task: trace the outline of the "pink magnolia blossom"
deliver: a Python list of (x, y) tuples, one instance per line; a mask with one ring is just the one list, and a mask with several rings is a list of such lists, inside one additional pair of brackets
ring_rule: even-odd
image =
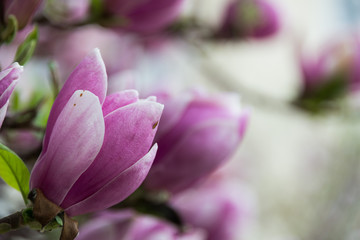
[(105, 8), (107, 12), (116, 16), (123, 19), (123, 23), (121, 25), (122, 28), (133, 31), (145, 33), (150, 33), (155, 32), (161, 30), (166, 27), (174, 21), (178, 15), (180, 11), (183, 0), (104, 0)]
[(274, 8), (270, 4), (263, 0), (237, 0), (230, 2), (224, 14), (220, 29), (217, 36), (224, 38), (233, 38), (248, 37), (261, 38), (270, 36), (277, 32), (279, 28), (279, 21), (278, 16)]
[(300, 65), (302, 76), (302, 80), (303, 86), (300, 98), (305, 99), (326, 100), (331, 100), (349, 92), (358, 91), (360, 88), (360, 43), (357, 37), (352, 36), (344, 39), (339, 39), (326, 46), (318, 55), (312, 58), (304, 55), (300, 56)]
[(0, 72), (0, 126), (1, 126), (3, 122), (6, 115), (7, 109), (9, 104), (9, 100), (12, 93), (14, 89), (23, 70), (23, 67), (21, 66), (17, 63), (13, 63), (12, 65)]
[(138, 214), (130, 210), (123, 210), (121, 211), (105, 212), (87, 223), (87, 224), (80, 228), (80, 233), (77, 240), (99, 240), (97, 239), (108, 240), (122, 239), (131, 240), (205, 240), (204, 233), (200, 231), (193, 230), (189, 232), (182, 233), (172, 224), (163, 220), (150, 216)]
[(67, 214), (72, 216), (107, 208), (123, 200), (138, 188), (147, 174), (151, 166), (157, 150), (157, 145), (152, 146), (153, 140), (162, 111), (163, 106), (155, 101), (154, 96), (143, 100), (138, 98), (138, 93), (134, 90), (123, 91), (106, 96), (107, 86), (107, 79), (105, 67), (100, 55), (99, 50), (95, 50), (82, 61), (72, 73), (58, 95), (51, 110), (44, 139), (42, 152), (32, 171), (30, 183), (31, 188), (39, 188), (48, 199), (64, 209)]
[(106, 66), (107, 74), (110, 76), (120, 71), (123, 71), (133, 66), (138, 57), (142, 51), (141, 47), (132, 36), (121, 33), (117, 33), (111, 30), (95, 25), (88, 25), (79, 28), (60, 31), (52, 28), (48, 28), (44, 27), (40, 28), (40, 43), (43, 47), (37, 50), (38, 54), (55, 59), (59, 66), (59, 72), (63, 81), (65, 81), (70, 72), (84, 56), (94, 48), (99, 48)]
[(178, 213), (185, 225), (195, 228), (204, 230), (207, 234), (207, 240), (230, 240), (243, 239), (239, 237), (242, 235), (247, 224), (251, 222), (252, 217), (255, 212), (255, 200), (252, 193), (233, 179), (226, 179), (212, 176), (211, 178), (199, 186), (187, 190), (175, 196), (171, 199), (171, 205)]
[(162, 122), (155, 140), (159, 145), (159, 150), (153, 166), (150, 171), (148, 176), (145, 181), (145, 185), (148, 189), (157, 190), (166, 190), (175, 193), (183, 190), (193, 185), (203, 178), (211, 173), (229, 159), (237, 148), (243, 137), (246, 128), (248, 116), (247, 112), (240, 107), (240, 101), (237, 95), (233, 94), (207, 94), (198, 92), (183, 94), (176, 96), (166, 93), (157, 95), (160, 102), (166, 106), (162, 118)]
[(5, 19), (7, 19), (10, 15), (14, 15), (16, 18), (18, 22), (18, 28), (21, 29), (25, 28), (29, 23), (41, 4), (43, 0), (25, 0), (27, 1), (19, 0), (6, 0), (4, 1), (5, 9)]

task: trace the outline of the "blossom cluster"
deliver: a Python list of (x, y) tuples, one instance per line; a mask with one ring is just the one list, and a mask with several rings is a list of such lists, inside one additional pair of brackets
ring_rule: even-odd
[[(214, 186), (209, 187), (208, 180), (215, 171), (229, 161), (242, 142), (249, 121), (249, 111), (240, 106), (240, 98), (236, 93), (214, 92), (192, 86), (171, 87), (156, 80), (151, 87), (146, 87), (142, 78), (125, 79), (128, 71), (141, 72), (138, 68), (145, 57), (160, 53), (176, 42), (177, 31), (172, 30), (179, 20), (184, 1), (153, 0), (132, 2), (126, 1), (93, 1), (27, 1), (26, 9), (20, 1), (5, 1), (2, 27), (3, 39), (1, 66), (12, 64), (1, 71), (1, 121), (5, 121), (3, 128), (6, 144), (13, 147), (31, 168), (31, 173), (24, 185), (19, 183), (17, 187), (23, 195), (28, 208), (31, 213), (28, 217), (46, 229), (60, 217), (62, 230), (61, 239), (73, 239), (78, 235), (77, 222), (69, 218), (93, 212), (99, 214), (84, 227), (80, 226), (79, 239), (113, 239), (212, 239), (216, 238), (231, 239), (236, 235), (237, 222), (245, 216), (246, 207), (232, 196), (236, 188), (224, 190), (214, 181)], [(187, 214), (207, 215), (206, 211), (194, 208), (189, 212), (181, 201), (191, 189), (204, 188), (204, 194), (208, 195), (209, 205), (216, 208), (213, 217), (222, 221), (222, 226), (216, 227), (201, 221), (192, 221)], [(51, 78), (44, 81), (51, 88), (36, 93), (39, 100), (28, 92), (39, 86), (23, 69), (31, 68), (31, 63), (50, 58)], [(226, 19), (212, 37), (221, 39), (234, 37), (223, 33), (236, 19)], [(25, 170), (10, 177), (1, 176), (10, 185), (11, 180), (26, 175)], [(239, 32), (237, 38), (254, 36), (249, 32), (244, 34)], [(158, 210), (139, 210), (161, 204)], [(10, 97), (18, 80), (20, 86), (11, 99)], [(25, 111), (30, 111), (34, 115), (22, 120)], [(193, 196), (194, 205), (205, 196)], [(262, 3), (254, 2), (255, 6), (262, 10)], [(121, 209), (100, 212), (110, 207)], [(227, 205), (235, 212), (228, 215)], [(252, 31), (264, 31), (254, 25)], [(169, 210), (173, 216), (162, 215)], [(16, 156), (9, 148), (3, 148)], [(28, 105), (23, 101), (36, 102)], [(164, 70), (161, 78), (167, 77)], [(6, 115), (9, 102), (11, 107)], [(27, 144), (29, 139), (35, 144)], [(35, 156), (26, 154), (35, 152)], [(217, 194), (223, 195), (218, 200)]]

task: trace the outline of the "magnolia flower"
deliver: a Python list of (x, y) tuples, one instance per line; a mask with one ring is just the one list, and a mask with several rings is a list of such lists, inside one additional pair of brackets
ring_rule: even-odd
[(228, 160), (237, 148), (243, 137), (246, 128), (248, 116), (246, 112), (240, 107), (240, 102), (237, 95), (229, 94), (210, 95), (198, 92), (173, 96), (167, 93), (159, 94), (158, 97), (160, 102), (164, 103), (165, 107), (161, 125), (155, 141), (159, 143), (159, 150), (153, 166), (148, 176), (145, 181), (145, 186), (150, 189), (157, 190), (167, 190), (174, 193), (181, 191), (191, 186), (196, 183), (202, 178), (208, 175)]
[(122, 20), (118, 25), (123, 28), (128, 30), (145, 33), (150, 33), (155, 32), (161, 30), (166, 27), (174, 21), (178, 15), (180, 11), (183, 0), (137, 0), (105, 0), (104, 2), (106, 11)]
[(75, 1), (71, 0), (47, 0), (44, 9), (44, 13), (50, 21), (60, 24), (71, 24), (80, 22), (84, 21), (88, 17), (90, 8), (90, 0), (79, 0)]
[(233, 240), (240, 239), (246, 225), (250, 222), (255, 210), (255, 199), (250, 191), (233, 180), (227, 179), (220, 179), (216, 176), (209, 179), (201, 185), (187, 190), (173, 197), (170, 202), (171, 206), (178, 212), (185, 225), (195, 228), (202, 229), (207, 233), (207, 240)]
[(358, 39), (353, 37), (335, 41), (337, 42), (327, 45), (319, 55), (312, 58), (306, 57), (304, 55), (300, 57), (300, 65), (302, 76), (302, 90), (299, 95), (298, 99), (299, 103), (311, 103), (315, 104), (333, 100), (343, 96), (348, 93), (360, 90), (360, 43)]
[(131, 240), (204, 240), (204, 232), (194, 230), (186, 233), (182, 233), (172, 224), (163, 220), (150, 216), (138, 214), (130, 210), (121, 210), (123, 211), (104, 212), (89, 222), (80, 229), (80, 233), (77, 240), (99, 240), (97, 239), (108, 240), (122, 239)]
[(7, 110), (9, 103), (9, 99), (14, 89), (23, 70), (23, 67), (21, 66), (17, 63), (14, 63), (4, 70), (0, 72), (0, 126), (1, 126), (3, 122), (6, 115)]
[(278, 16), (274, 9), (270, 4), (263, 0), (237, 0), (230, 2), (224, 14), (220, 29), (217, 35), (222, 38), (229, 38), (252, 37), (258, 38), (267, 37), (273, 34), (277, 31), (279, 27), (279, 23)]
[[(86, 54), (96, 47), (100, 49), (104, 61), (106, 66), (107, 74), (110, 76), (120, 71), (123, 71), (133, 66), (138, 57), (142, 51), (141, 46), (135, 41), (134, 37), (126, 34), (117, 33), (111, 30), (95, 25), (86, 25), (86, 26), (61, 31), (45, 27), (40, 28), (40, 43), (42, 46), (38, 53), (55, 59), (59, 66), (59, 73), (61, 78), (64, 82), (72, 69), (77, 65)], [(63, 50), (67, 48), (67, 52)]]
[(42, 152), (32, 171), (30, 183), (31, 187), (40, 189), (48, 199), (65, 210), (68, 215), (72, 216), (107, 208), (121, 201), (131, 194), (141, 183), (147, 174), (157, 151), (157, 144), (151, 147), (163, 107), (152, 97), (143, 100), (139, 99), (136, 91), (131, 90), (115, 93), (106, 97), (107, 85), (107, 78), (104, 64), (100, 55), (99, 50), (95, 50), (80, 63), (70, 76), (57, 97), (51, 110), (44, 139)]
[(42, 2), (42, 0), (25, 0), (27, 1), (19, 0), (6, 0), (4, 1), (5, 11), (5, 19), (7, 19), (10, 15), (14, 15), (16, 18), (18, 23), (18, 27), (20, 30), (24, 28), (31, 20), (33, 16), (36, 12)]

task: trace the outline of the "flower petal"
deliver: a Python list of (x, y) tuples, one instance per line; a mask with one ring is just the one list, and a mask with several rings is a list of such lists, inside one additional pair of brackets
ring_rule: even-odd
[[(194, 129), (198, 126), (211, 120), (213, 121), (217, 119), (227, 121), (227, 119), (238, 119), (241, 114), (242, 109), (239, 104), (238, 99), (232, 95), (223, 94), (221, 95), (214, 95), (211, 97), (204, 95), (197, 95), (190, 101), (188, 97), (184, 99), (179, 98), (165, 101), (165, 109), (162, 118), (162, 123), (156, 136), (155, 140), (160, 146), (157, 156), (155, 160), (155, 165), (164, 160), (163, 156), (167, 155), (168, 151), (178, 144), (179, 140), (192, 129)], [(174, 110), (179, 110), (182, 114), (180, 118), (176, 117), (179, 113)], [(227, 105), (226, 102), (223, 98), (229, 101)], [(179, 105), (176, 107), (176, 102)], [(232, 130), (236, 131), (235, 128)]]
[(105, 240), (112, 239), (124, 239), (123, 237), (135, 218), (134, 212), (128, 209), (117, 212), (113, 212), (107, 211), (102, 212), (95, 217), (80, 228), (80, 233), (76, 240), (92, 240), (107, 239)]
[(104, 102), (106, 94), (107, 88), (107, 78), (105, 66), (98, 49), (96, 49), (91, 53), (85, 57), (72, 73), (68, 79), (59, 93), (54, 103), (48, 120), (46, 132), (43, 145), (43, 151), (46, 152), (48, 145), (49, 140), (55, 123), (60, 113), (70, 98), (76, 90), (87, 90), (91, 92), (96, 95), (99, 99), (101, 104)]
[(110, 95), (106, 97), (102, 109), (103, 107), (103, 115), (105, 116), (112, 112), (113, 111), (121, 107), (128, 105), (137, 101), (139, 95), (137, 91), (135, 90), (127, 90), (119, 92)]
[(98, 191), (82, 201), (65, 209), (66, 213), (72, 216), (78, 215), (107, 208), (125, 199), (126, 198), (139, 187), (145, 178), (152, 164), (158, 147), (157, 147), (156, 143), (147, 154), (137, 162), (114, 178), (110, 182), (104, 186)]
[(98, 97), (89, 91), (77, 90), (69, 100), (58, 117), (53, 129), (53, 133), (49, 140), (49, 146), (46, 152), (40, 156), (33, 169), (31, 176), (31, 188), (40, 188), (46, 196), (50, 200), (59, 205), (73, 184), (90, 165), (93, 161), (100, 150), (103, 142), (104, 134), (105, 130), (101, 107)]
[(17, 63), (14, 63), (11, 65), (6, 69), (0, 72), (0, 95), (1, 93), (0, 102), (0, 107), (4, 106), (9, 99), (12, 92), (24, 68)]
[(17, 0), (9, 0), (7, 1), (3, 1), (6, 5), (5, 4), (6, 8), (5, 14), (6, 18), (10, 16), (10, 15), (14, 15), (16, 18), (18, 22), (18, 28), (19, 30), (24, 28), (30, 21), (33, 16), (36, 12), (37, 8), (38, 9), (42, 2), (42, 0), (29, 0), (25, 1)]
[(3, 122), (6, 115), (7, 110), (9, 103), (9, 101), (7, 101), (0, 109), (0, 127), (1, 127)]
[(157, 128), (157, 124), (160, 118), (164, 106), (155, 102), (144, 100), (138, 102), (128, 105), (113, 112), (105, 117), (105, 136), (103, 145), (98, 155), (93, 163), (74, 185), (68, 194), (62, 205), (66, 208), (88, 197), (97, 191), (123, 171), (131, 166), (148, 152), (152, 144)]
[[(200, 179), (213, 171), (229, 158), (238, 145), (241, 139), (238, 133), (239, 126), (239, 122), (232, 119), (227, 120), (223, 119), (215, 119), (195, 126), (172, 147), (171, 151), (164, 155), (159, 163), (155, 162), (145, 182), (145, 186), (151, 189), (165, 189), (175, 193), (183, 190), (195, 183)], [(159, 144), (160, 148), (163, 147)]]

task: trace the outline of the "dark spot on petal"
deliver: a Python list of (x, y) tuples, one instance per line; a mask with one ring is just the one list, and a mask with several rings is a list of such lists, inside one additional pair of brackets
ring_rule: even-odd
[(157, 122), (153, 124), (152, 129), (155, 129), (157, 126), (159, 122), (157, 120)]
[(73, 106), (76, 106), (76, 104), (73, 104)]
[(81, 98), (83, 95), (83, 93), (81, 93), (80, 96)]

